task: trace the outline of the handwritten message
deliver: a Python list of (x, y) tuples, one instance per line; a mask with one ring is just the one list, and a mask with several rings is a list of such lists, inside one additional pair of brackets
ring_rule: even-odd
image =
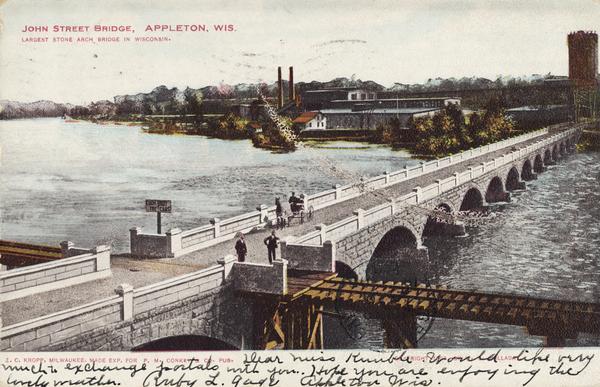
[(598, 380), (598, 365), (594, 363), (599, 350), (588, 349), (566, 350), (540, 348), (534, 349), (429, 350), (364, 351), (306, 351), (238, 352), (80, 353), (3, 354), (0, 375), (0, 386), (44, 387), (55, 386), (132, 386), (155, 387), (161, 386), (180, 387), (203, 386), (255, 386), (259, 387), (286, 386), (464, 386), (509, 385), (513, 386), (588, 385), (590, 380)]

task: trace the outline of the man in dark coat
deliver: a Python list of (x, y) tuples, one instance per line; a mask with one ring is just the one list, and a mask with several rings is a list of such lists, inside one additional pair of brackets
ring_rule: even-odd
[(290, 206), (290, 210), (294, 213), (296, 212), (297, 202), (298, 198), (295, 196), (295, 192), (292, 192), (290, 197), (288, 201)]
[(276, 216), (276, 224), (278, 228), (282, 228), (285, 225), (283, 215), (283, 208), (281, 204), (279, 196), (278, 198), (277, 196), (275, 200), (275, 204), (276, 210), (275, 208)]
[(245, 261), (245, 257), (247, 253), (247, 248), (245, 242), (243, 233), (239, 233), (238, 236), (239, 237), (235, 245), (235, 249), (237, 253), (238, 259), (239, 262), (243, 262)]
[(279, 239), (276, 235), (275, 230), (271, 231), (271, 235), (264, 239), (264, 242), (267, 247), (268, 251), (268, 256), (269, 262), (271, 265), (273, 261), (276, 257), (276, 250), (278, 243)]

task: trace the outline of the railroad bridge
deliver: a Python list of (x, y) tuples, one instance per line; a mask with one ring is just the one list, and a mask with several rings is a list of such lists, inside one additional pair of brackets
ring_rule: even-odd
[[(255, 211), (228, 219), (213, 219), (209, 225), (188, 230), (172, 229), (163, 234), (148, 234), (137, 228), (131, 228), (131, 253), (125, 256), (113, 254), (108, 263), (107, 246), (86, 249), (75, 248), (66, 242), (61, 246), (64, 258), (0, 273), (3, 301), (0, 350), (120, 350), (193, 349), (322, 348), (322, 308), (333, 300), (331, 290), (322, 289), (343, 277), (354, 279), (387, 280), (379, 269), (398, 261), (427, 262), (427, 251), (421, 242), (428, 233), (456, 236), (465, 231), (462, 213), (482, 211), (488, 203), (510, 200), (510, 191), (524, 188), (527, 182), (574, 149), (584, 124), (563, 124), (418, 165), (305, 196), (306, 206), (315, 208), (314, 219), (285, 229), (279, 257), (271, 265), (250, 254), (248, 262), (240, 263), (231, 255), (231, 241), (237, 232), (245, 232), (249, 247), (262, 243), (274, 220), (274, 208), (262, 205)], [(441, 317), (493, 322), (525, 326), (534, 334), (548, 337), (548, 345), (556, 345), (584, 330), (567, 317), (580, 313), (597, 334), (598, 305), (488, 294), (482, 292), (455, 296), (460, 290), (408, 286), (387, 281), (373, 287), (372, 282), (343, 283), (339, 294), (346, 304), (365, 305), (354, 293), (379, 303), (400, 305), (389, 314), (396, 317), (396, 323), (387, 322), (389, 346), (414, 346), (412, 327), (416, 310), (422, 309)], [(396, 256), (379, 262), (378, 251), (389, 244), (398, 248)], [(499, 316), (497, 306), (485, 312), (486, 299), (496, 299), (512, 318)], [(89, 291), (105, 296), (89, 299)], [(444, 297), (453, 297), (454, 306), (449, 305)], [(476, 319), (474, 308), (484, 311)], [(370, 295), (364, 296), (364, 290), (370, 286)], [(544, 325), (539, 321), (561, 321)], [(448, 313), (448, 308), (462, 312)]]

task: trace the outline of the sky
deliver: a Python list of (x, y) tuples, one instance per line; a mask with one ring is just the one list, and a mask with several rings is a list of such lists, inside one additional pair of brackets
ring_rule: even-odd
[[(125, 94), (148, 92), (158, 85), (183, 88), (211, 85), (276, 81), (276, 66), (295, 66), (295, 81), (327, 81), (337, 77), (354, 77), (391, 86), (394, 82), (421, 83), (431, 78), (478, 76), (494, 79), (499, 75), (568, 74), (566, 35), (574, 30), (600, 30), (600, 0), (481, 1), (419, 1), (282, 1), (258, 0), (230, 1), (78, 0), (0, 0), (0, 98), (28, 102), (44, 99), (81, 104)], [(54, 25), (130, 25), (136, 32), (96, 33), (22, 32), (26, 26), (48, 26), (51, 31)], [(204, 24), (209, 32), (166, 32), (144, 31), (147, 25)], [(53, 43), (52, 38), (64, 37), (121, 37), (121, 42)], [(169, 42), (134, 42), (135, 37), (167, 37)], [(214, 24), (233, 24), (234, 32), (217, 32), (212, 29)], [(48, 42), (22, 42), (25, 38), (48, 37)], [(132, 41), (123, 43), (123, 37), (130, 37)]]

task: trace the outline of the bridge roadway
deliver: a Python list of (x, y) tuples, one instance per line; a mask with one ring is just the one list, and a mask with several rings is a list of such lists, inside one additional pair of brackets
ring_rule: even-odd
[[(116, 254), (111, 257), (112, 277), (5, 302), (1, 303), (3, 325), (5, 326), (63, 310), (114, 295), (114, 288), (123, 283), (127, 283), (136, 288), (214, 265), (219, 258), (234, 253), (234, 240), (229, 240), (177, 258), (165, 258), (149, 260), (139, 260), (131, 258), (124, 254)], [(470, 166), (475, 166), (509, 153), (513, 147), (523, 147), (555, 134), (550, 133), (525, 141), (516, 146), (507, 147), (436, 171), (431, 172), (391, 186), (377, 190), (377, 195), (367, 194), (315, 211), (313, 218), (299, 225), (296, 219), (292, 225), (278, 232), (279, 237), (302, 235), (313, 230), (316, 224), (331, 224), (348, 217), (358, 208), (368, 209), (384, 202), (389, 198), (396, 197), (409, 193), (416, 186), (424, 187), (438, 179), (448, 178), (456, 172), (464, 171)], [(247, 261), (252, 262), (264, 263), (268, 261), (266, 248), (263, 243), (264, 238), (270, 233), (270, 228), (252, 232), (246, 235), (246, 242), (248, 249)]]

